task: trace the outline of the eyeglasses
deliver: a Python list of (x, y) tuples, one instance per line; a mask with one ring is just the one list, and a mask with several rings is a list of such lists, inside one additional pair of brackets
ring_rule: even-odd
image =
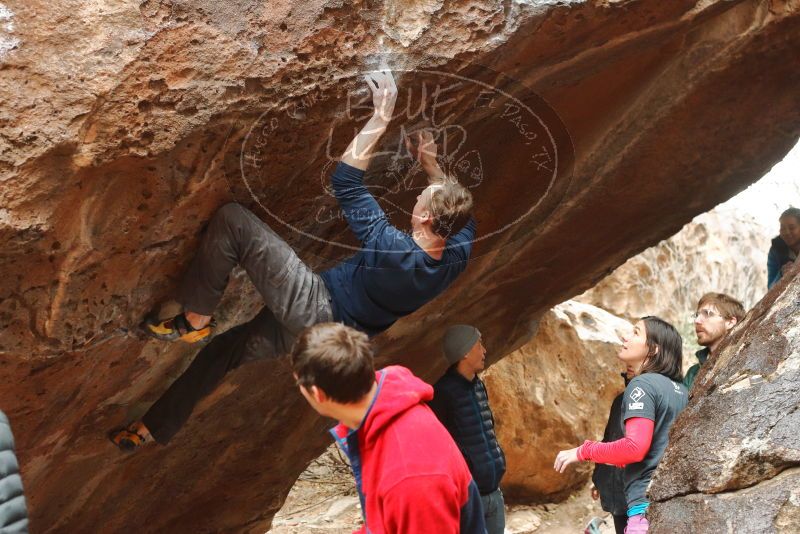
[(717, 317), (721, 317), (721, 314), (712, 310), (706, 309), (701, 309), (693, 314), (693, 318), (696, 319), (702, 317), (703, 319), (707, 319)]

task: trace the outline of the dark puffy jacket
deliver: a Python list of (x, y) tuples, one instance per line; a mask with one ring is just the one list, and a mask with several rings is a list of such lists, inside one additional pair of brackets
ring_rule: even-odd
[(14, 449), (14, 442), (9, 423), (4, 413), (0, 410), (0, 534), (27, 534), (28, 530), (27, 512), (19, 469)]
[(506, 468), (505, 456), (496, 438), (493, 416), (489, 404), (488, 395), (484, 384), (477, 376), (470, 382), (452, 367), (434, 386), (434, 398), (428, 404), (451, 435), (462, 453), (481, 494), (485, 496), (498, 488)]
[[(624, 490), (623, 469), (612, 465), (597, 463), (592, 476), (592, 480), (600, 495), (601, 506), (604, 511), (617, 515), (626, 515), (627, 509), (627, 504)], [(614, 399), (611, 406), (609, 417), (604, 433), (603, 442), (612, 442), (623, 438), (625, 434), (621, 417), (624, 392)]]

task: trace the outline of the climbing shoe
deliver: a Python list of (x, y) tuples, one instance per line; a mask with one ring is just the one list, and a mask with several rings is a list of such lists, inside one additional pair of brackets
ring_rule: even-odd
[(129, 427), (112, 430), (108, 435), (109, 439), (122, 451), (127, 452), (133, 452), (149, 441), (145, 437), (134, 430), (134, 425), (130, 425)]
[(141, 326), (144, 332), (151, 337), (164, 341), (171, 341), (180, 340), (189, 343), (204, 342), (210, 339), (213, 327), (217, 326), (213, 318), (205, 327), (198, 329), (194, 329), (183, 313), (173, 317), (162, 320), (153, 315), (147, 316)]

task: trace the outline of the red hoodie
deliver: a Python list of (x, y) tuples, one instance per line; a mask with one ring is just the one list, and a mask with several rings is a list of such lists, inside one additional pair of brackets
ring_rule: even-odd
[(448, 534), (485, 534), (485, 527), (479, 493), (462, 456), (449, 434), (425, 403), (433, 398), (433, 388), (402, 366), (390, 366), (376, 373), (378, 386), (375, 398), (359, 428), (352, 430), (341, 424), (330, 430), (350, 460), (361, 502), (366, 525), (358, 532), (373, 534), (420, 534), (425, 533)]

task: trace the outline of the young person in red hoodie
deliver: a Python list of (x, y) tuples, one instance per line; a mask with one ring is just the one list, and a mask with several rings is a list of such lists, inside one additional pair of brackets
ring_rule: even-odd
[(433, 398), (433, 388), (402, 366), (389, 366), (375, 373), (373, 365), (373, 350), (367, 335), (339, 323), (322, 323), (308, 328), (301, 333), (291, 351), (291, 364), (301, 393), (318, 413), (338, 420), (339, 424), (330, 431), (349, 459), (361, 502), (364, 524), (360, 532), (366, 534), (408, 534), (437, 533), (486, 534), (478, 489), (460, 452), (447, 431), (425, 403)]

